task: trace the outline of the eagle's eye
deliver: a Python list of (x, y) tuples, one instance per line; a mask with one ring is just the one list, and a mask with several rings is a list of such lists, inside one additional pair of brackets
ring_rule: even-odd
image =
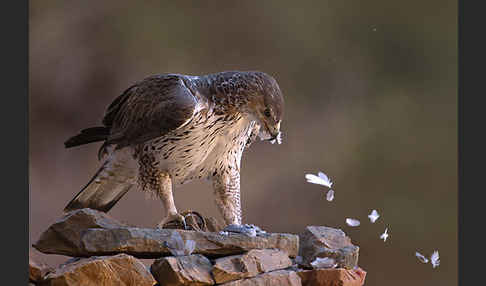
[(271, 115), (270, 108), (269, 110), (268, 108), (264, 110), (264, 115), (267, 117), (271, 117)]

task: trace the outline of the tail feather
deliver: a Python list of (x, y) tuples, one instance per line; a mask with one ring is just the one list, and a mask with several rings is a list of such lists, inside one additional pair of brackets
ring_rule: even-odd
[(86, 144), (94, 142), (102, 141), (106, 140), (109, 135), (109, 129), (106, 127), (99, 126), (97, 127), (93, 127), (85, 129), (82, 130), (79, 134), (72, 137), (67, 140), (64, 144), (66, 148), (68, 148)]
[(106, 161), (88, 183), (68, 204), (64, 209), (65, 212), (83, 208), (88, 208), (95, 209), (100, 211), (107, 212), (129, 191), (133, 184), (126, 175), (128, 174), (122, 170), (110, 170), (111, 165), (109, 161)]

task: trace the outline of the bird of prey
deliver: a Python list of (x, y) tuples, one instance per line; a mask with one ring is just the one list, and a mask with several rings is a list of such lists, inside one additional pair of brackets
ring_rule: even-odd
[(166, 74), (150, 76), (130, 86), (109, 105), (100, 126), (85, 129), (65, 142), (67, 148), (94, 142), (103, 141), (98, 153), (98, 159), (104, 161), (99, 169), (89, 182), (69, 203), (64, 210), (69, 211), (81, 208), (89, 208), (108, 212), (132, 186), (138, 185), (142, 191), (149, 192), (161, 199), (166, 214), (157, 227), (162, 227), (171, 220), (185, 224), (184, 218), (177, 211), (173, 198), (172, 187), (196, 179), (207, 179), (212, 180), (216, 204), (227, 226), (238, 229), (243, 224), (240, 200), (240, 163), (243, 150), (258, 138), (271, 142), (280, 141), (280, 129), (284, 106), (283, 96), (276, 80), (266, 73), (255, 71), (228, 71), (204, 76), (194, 76), (178, 74)]

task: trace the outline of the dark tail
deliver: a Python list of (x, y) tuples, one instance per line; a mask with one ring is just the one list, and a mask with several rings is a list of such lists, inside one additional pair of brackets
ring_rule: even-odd
[(102, 141), (106, 140), (109, 135), (109, 129), (106, 127), (92, 127), (82, 130), (79, 134), (68, 139), (64, 144), (66, 148), (68, 148), (86, 144), (94, 142)]
[(95, 209), (100, 211), (107, 212), (128, 192), (133, 185), (129, 180), (130, 175), (130, 171), (121, 165), (113, 164), (107, 160), (88, 183), (68, 204), (64, 210), (66, 212), (71, 211), (76, 209), (87, 208)]

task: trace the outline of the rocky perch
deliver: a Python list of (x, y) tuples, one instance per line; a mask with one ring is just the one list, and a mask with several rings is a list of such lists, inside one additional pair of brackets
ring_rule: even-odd
[[(32, 247), (46, 254), (56, 254), (74, 257), (56, 268), (52, 268), (31, 258), (29, 262), (29, 282), (35, 285), (209, 285), (297, 285), (357, 286), (364, 284), (366, 272), (358, 267), (358, 257), (359, 247), (352, 244), (350, 239), (342, 230), (321, 226), (308, 226), (301, 235), (281, 233), (258, 233), (255, 237), (229, 232), (219, 232), (220, 228), (213, 218), (206, 219), (199, 215), (189, 223), (192, 230), (136, 228), (119, 222), (104, 213), (89, 209), (81, 209), (70, 212), (50, 226)], [(149, 269), (137, 258), (155, 259)]]

